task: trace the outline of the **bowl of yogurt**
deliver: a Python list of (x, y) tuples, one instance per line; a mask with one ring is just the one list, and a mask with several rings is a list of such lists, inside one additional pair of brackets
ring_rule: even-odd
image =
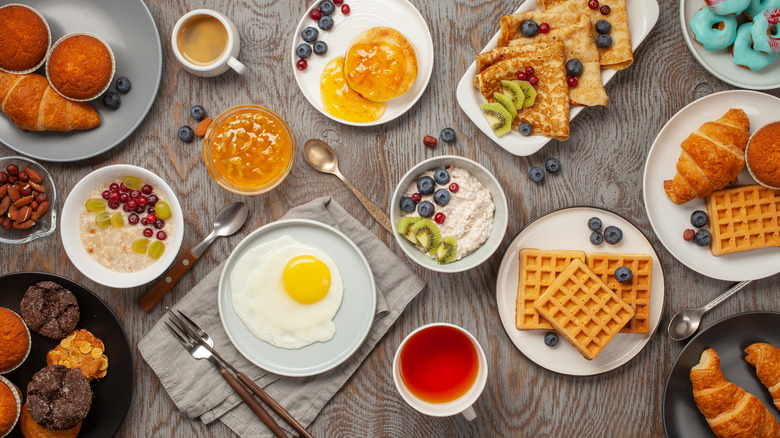
[(506, 197), (499, 183), (488, 169), (473, 161), (463, 157), (448, 155), (430, 158), (411, 168), (400, 180), (393, 195), (391, 205), (391, 220), (395, 229), (394, 235), (400, 247), (415, 262), (428, 269), (440, 272), (462, 272), (480, 265), (492, 255), (502, 242), (508, 223), (508, 210)]

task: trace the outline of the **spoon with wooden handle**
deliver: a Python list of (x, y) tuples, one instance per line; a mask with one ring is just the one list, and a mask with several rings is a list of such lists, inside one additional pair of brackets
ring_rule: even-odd
[(240, 229), (245, 222), (248, 214), (247, 204), (243, 202), (234, 202), (222, 208), (215, 219), (212, 232), (200, 243), (190, 251), (166, 273), (162, 279), (138, 301), (145, 312), (151, 311), (158, 302), (174, 287), (181, 278), (205, 251), (210, 244), (218, 237), (223, 237), (231, 235)]

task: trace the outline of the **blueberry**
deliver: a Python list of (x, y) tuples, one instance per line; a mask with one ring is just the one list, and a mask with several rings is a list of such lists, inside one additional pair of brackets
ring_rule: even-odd
[(431, 217), (435, 211), (435, 207), (431, 202), (427, 201), (423, 201), (417, 205), (417, 210), (420, 216), (426, 218)]
[(593, 231), (590, 236), (590, 242), (594, 245), (600, 245), (603, 243), (604, 239), (603, 235), (601, 232), (597, 231)]
[(549, 347), (554, 347), (558, 345), (559, 339), (557, 333), (553, 332), (548, 332), (544, 337), (544, 343)]
[(202, 121), (205, 116), (205, 109), (200, 105), (196, 105), (191, 108), (190, 113), (191, 117), (197, 121)]
[(569, 59), (566, 64), (566, 71), (569, 76), (577, 77), (581, 75), (583, 71), (583, 65), (581, 61), (577, 59)]
[(524, 37), (532, 37), (536, 35), (539, 31), (539, 27), (537, 23), (532, 20), (525, 20), (520, 24), (520, 28), (521, 32)]
[(441, 130), (440, 135), (440, 139), (445, 142), (449, 143), (455, 141), (456, 139), (456, 134), (454, 130), (454, 129), (448, 127)]
[(323, 55), (327, 52), (328, 48), (327, 44), (323, 41), (318, 41), (314, 43), (314, 53), (318, 55)]
[(530, 123), (526, 122), (522, 122), (518, 127), (518, 131), (523, 135), (525, 136), (529, 136), (532, 132), (532, 126)]
[(613, 226), (607, 226), (604, 231), (604, 237), (607, 243), (614, 245), (618, 243), (622, 240), (623, 236), (622, 230), (617, 227)]
[(536, 183), (540, 183), (544, 180), (545, 176), (544, 171), (539, 167), (534, 167), (529, 170), (529, 175), (532, 181)]
[(316, 28), (310, 26), (304, 29), (301, 34), (302, 39), (306, 42), (311, 43), (315, 42), (317, 39), (319, 32)]
[(588, 220), (588, 228), (594, 231), (599, 231), (602, 227), (603, 225), (601, 220), (597, 217), (593, 217)]
[(325, 15), (319, 19), (318, 23), (318, 27), (323, 30), (329, 30), (333, 28), (334, 22), (332, 18), (326, 15)]
[(448, 171), (442, 168), (440, 168), (435, 170), (433, 177), (436, 183), (440, 185), (444, 185), (448, 183), (450, 180), (450, 175)]
[(617, 268), (614, 273), (614, 276), (617, 281), (621, 283), (625, 283), (631, 280), (633, 276), (633, 274), (630, 268), (623, 266)]
[(446, 189), (439, 189), (434, 193), (433, 198), (435, 203), (440, 206), (444, 206), (448, 204), (450, 200), (450, 192)]
[(557, 173), (561, 168), (561, 164), (559, 160), (555, 158), (549, 158), (545, 163), (545, 169), (550, 173)]
[(708, 214), (701, 210), (697, 210), (692, 213), (690, 220), (691, 224), (696, 227), (700, 228), (704, 226), (708, 223)]
[(696, 232), (694, 237), (694, 241), (697, 245), (702, 247), (710, 245), (712, 240), (711, 235), (709, 231), (705, 229), (701, 229)]
[(418, 191), (421, 195), (430, 195), (434, 192), (435, 188), (435, 183), (434, 179), (428, 176), (423, 176), (417, 181), (417, 185)]
[(595, 41), (598, 48), (607, 48), (611, 46), (613, 41), (612, 42), (612, 38), (608, 35), (602, 34), (596, 37)]
[(400, 202), (400, 207), (404, 212), (409, 213), (413, 212), (415, 210), (416, 206), (415, 202), (413, 201), (411, 197), (403, 197)]
[(115, 86), (116, 84), (117, 91), (124, 94), (129, 92), (131, 88), (132, 84), (128, 78), (123, 76), (124, 77), (117, 78)]
[(182, 141), (189, 142), (193, 140), (195, 134), (193, 129), (190, 127), (185, 125), (178, 129), (178, 136)]
[(606, 34), (610, 32), (612, 27), (610, 23), (606, 20), (602, 19), (598, 20), (595, 26), (596, 31), (600, 34)]
[(302, 43), (298, 47), (297, 46), (296, 53), (298, 57), (303, 59), (307, 58), (311, 55), (312, 51), (312, 49), (310, 45), (306, 43)]
[(333, 2), (329, 0), (326, 0), (319, 4), (319, 9), (322, 13), (324, 16), (328, 16), (334, 13), (335, 11), (335, 6)]
[(110, 108), (115, 110), (119, 108), (121, 101), (120, 97), (117, 93), (111, 92), (107, 92), (103, 97), (103, 101), (104, 105)]

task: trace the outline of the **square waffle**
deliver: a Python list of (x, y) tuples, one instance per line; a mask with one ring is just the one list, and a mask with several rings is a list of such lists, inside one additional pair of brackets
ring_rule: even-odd
[(706, 198), (710, 230), (712, 237), (711, 251), (714, 256), (760, 248), (780, 246), (780, 191), (769, 189), (759, 185), (750, 185), (715, 191)]
[(634, 310), (613, 291), (581, 260), (574, 260), (556, 279), (547, 290), (534, 304), (537, 311), (550, 322), (554, 329), (568, 340), (588, 361), (596, 358), (609, 342), (628, 322), (634, 315)]
[(519, 281), (516, 308), (516, 327), (521, 330), (538, 329), (552, 329), (551, 324), (541, 317), (533, 305), (535, 301), (546, 292), (557, 276), (562, 272), (576, 259), (584, 262), (586, 259), (584, 251), (564, 251), (529, 249), (521, 249), (519, 256)]
[[(606, 283), (609, 288), (616, 292), (619, 297), (634, 309), (635, 315), (620, 332), (627, 333), (649, 333), (649, 318), (652, 272), (652, 258), (646, 254), (591, 253), (590, 253), (587, 256), (587, 263), (589, 268)], [(623, 266), (630, 268), (633, 275), (629, 282), (621, 283), (616, 280), (614, 273), (617, 268)]]

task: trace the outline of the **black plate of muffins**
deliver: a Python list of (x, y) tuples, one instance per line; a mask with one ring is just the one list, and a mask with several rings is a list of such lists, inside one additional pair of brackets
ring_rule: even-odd
[[(0, 294), (0, 307), (5, 307), (21, 315), (30, 311), (30, 302), (24, 305), (29, 309), (22, 309), (21, 302), (28, 288), (42, 282), (53, 282), (70, 291), (75, 297), (78, 304), (78, 321), (75, 325), (76, 329), (86, 329), (102, 341), (105, 348), (104, 353), (108, 360), (108, 367), (104, 377), (92, 380), (89, 384), (92, 391), (92, 398), (88, 413), (81, 423), (80, 437), (104, 437), (113, 436), (121, 425), (129, 409), (132, 398), (133, 384), (133, 361), (129, 342), (120, 323), (112, 311), (103, 301), (82, 285), (60, 276), (47, 273), (28, 272), (10, 274), (0, 277), (3, 290)], [(32, 342), (31, 350), (28, 357), (20, 367), (4, 376), (19, 387), (26, 402), (27, 387), (35, 374), (47, 366), (47, 353), (60, 344), (60, 339), (54, 339), (39, 334), (30, 326)], [(73, 311), (64, 311), (62, 325), (67, 330), (74, 320)], [(57, 327), (37, 327), (38, 331), (51, 335), (58, 336), (63, 333), (56, 333)], [(8, 437), (21, 437), (20, 425), (18, 424)], [(69, 306), (73, 303), (63, 302), (63, 306)]]

